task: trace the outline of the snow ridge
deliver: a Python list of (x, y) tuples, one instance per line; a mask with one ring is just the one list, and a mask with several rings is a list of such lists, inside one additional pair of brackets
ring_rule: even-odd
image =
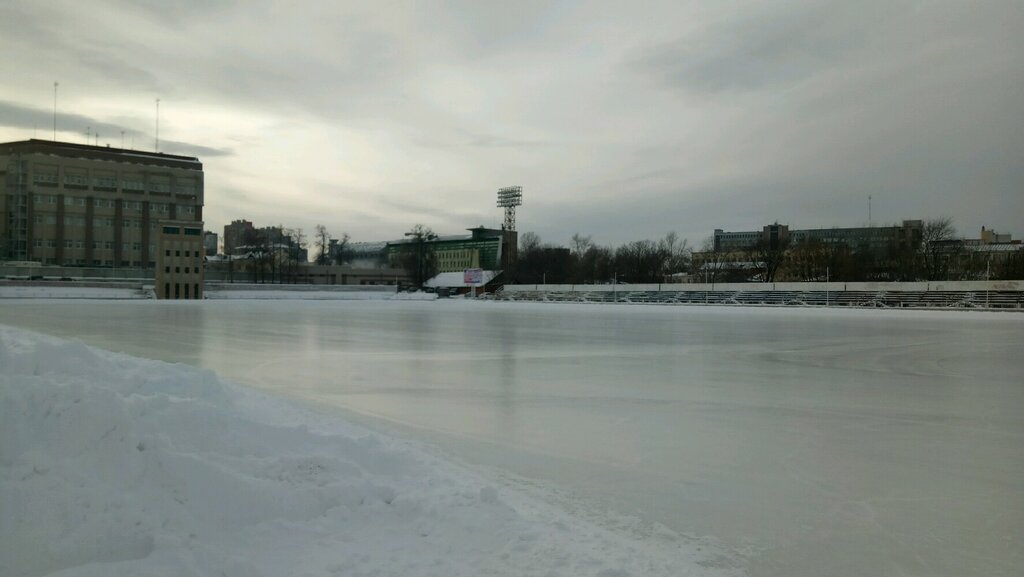
[(540, 576), (737, 575), (736, 563), (662, 529), (629, 531), (560, 510), (529, 492), (497, 486), (480, 474), (441, 460), (411, 444), (375, 434), (348, 423), (224, 381), (208, 371), (100, 351), (83, 345), (0, 326), (0, 575), (15, 577), (56, 576), (329, 576), (333, 575), (456, 576)]

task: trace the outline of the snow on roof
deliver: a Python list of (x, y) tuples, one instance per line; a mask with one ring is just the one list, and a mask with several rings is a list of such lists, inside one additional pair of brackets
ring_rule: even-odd
[[(423, 285), (434, 288), (467, 288), (473, 286), (464, 282), (464, 274), (461, 270), (457, 272), (443, 272), (428, 280)], [(483, 284), (487, 284), (497, 276), (500, 271), (483, 270)]]

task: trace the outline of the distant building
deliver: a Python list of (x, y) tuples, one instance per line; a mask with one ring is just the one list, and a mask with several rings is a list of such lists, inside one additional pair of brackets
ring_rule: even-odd
[(899, 225), (880, 227), (825, 228), (813, 229), (791, 230), (788, 225), (773, 224), (764, 226), (761, 231), (727, 232), (717, 228), (714, 232), (714, 251), (727, 253), (747, 250), (761, 243), (772, 248), (813, 240), (833, 244), (844, 244), (854, 252), (862, 250), (881, 251), (891, 249), (916, 249), (921, 243), (923, 232), (923, 224), (921, 220), (905, 220)]
[(157, 255), (154, 290), (158, 299), (202, 299), (203, 275), (203, 247), (202, 224), (189, 221), (178, 221), (168, 220), (159, 223), (157, 239)]
[(203, 245), (206, 256), (214, 256), (218, 254), (218, 236), (216, 233), (209, 231), (205, 231), (203, 237)]
[(373, 242), (347, 242), (343, 248), (337, 239), (331, 239), (328, 253), (331, 262), (342, 264), (355, 268), (371, 269), (376, 268), (385, 268), (388, 264), (388, 245), (387, 241)]
[(248, 236), (251, 235), (254, 230), (252, 222), (243, 219), (239, 219), (232, 222), (224, 227), (223, 241), (224, 243), (224, 254), (229, 255), (235, 254), (238, 247), (246, 244)]
[[(502, 270), (509, 253), (509, 244), (514, 241), (515, 231), (508, 231), (497, 229), (489, 229), (481, 226), (469, 229), (470, 235), (441, 236), (425, 242), (425, 246), (432, 252), (437, 273), (460, 272), (470, 268), (480, 268), (486, 270)], [(404, 251), (410, 250), (410, 246), (416, 244), (416, 240), (404, 239), (387, 243), (387, 253), (389, 261), (393, 267), (398, 267)]]
[(158, 222), (164, 220), (198, 223), (202, 222), (204, 176), (203, 167), (197, 158), (144, 151), (31, 139), (0, 144), (0, 260), (40, 262), (44, 264), (77, 267), (120, 267), (153, 268), (156, 263)]

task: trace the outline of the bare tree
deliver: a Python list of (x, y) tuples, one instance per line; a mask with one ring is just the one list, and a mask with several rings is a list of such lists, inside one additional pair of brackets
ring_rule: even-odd
[(643, 240), (624, 244), (616, 249), (614, 261), (618, 278), (630, 283), (655, 283), (661, 281), (667, 257), (666, 253), (655, 242), (648, 240)]
[(350, 242), (350, 235), (347, 233), (342, 233), (340, 238), (331, 240), (329, 253), (330, 259), (334, 264), (339, 265), (344, 264), (348, 259), (347, 249)]
[(747, 249), (748, 260), (760, 270), (761, 282), (774, 282), (777, 273), (786, 261), (789, 244), (788, 239), (778, 239), (775, 243), (762, 239)]
[(686, 239), (680, 239), (675, 231), (670, 231), (664, 238), (660, 240), (658, 245), (660, 250), (664, 253), (666, 260), (664, 264), (664, 274), (669, 275), (683, 273), (689, 270), (692, 256), (692, 252)]
[(399, 255), (399, 265), (406, 270), (413, 279), (417, 288), (422, 288), (425, 282), (436, 274), (437, 264), (433, 249), (430, 242), (438, 237), (429, 227), (417, 223), (405, 236), (411, 240), (404, 244)]
[(724, 282), (726, 276), (730, 274), (728, 267), (730, 256), (728, 252), (715, 250), (715, 236), (709, 236), (702, 243), (700, 251), (692, 255), (691, 266), (691, 273), (697, 276), (701, 282), (709, 283)]
[(306, 246), (306, 239), (302, 228), (286, 230), (286, 236), (289, 240), (287, 250), (285, 267), (285, 272), (288, 282), (295, 283), (299, 268), (302, 263), (303, 252)]
[(518, 249), (520, 253), (528, 253), (539, 248), (541, 245), (541, 239), (535, 232), (524, 232), (518, 239)]
[(315, 261), (316, 265), (324, 265), (328, 264), (329, 256), (329, 249), (331, 237), (326, 227), (321, 224), (317, 224), (315, 228), (314, 239), (314, 244), (317, 250)]
[(949, 216), (935, 219), (926, 220), (923, 224), (920, 252), (924, 273), (927, 280), (945, 280), (948, 276), (952, 264), (962, 250), (962, 242), (956, 239), (956, 230)]
[(593, 246), (593, 244), (590, 236), (584, 236), (578, 233), (574, 233), (571, 239), (572, 243), (571, 249), (574, 256), (578, 258), (585, 254), (589, 248)]

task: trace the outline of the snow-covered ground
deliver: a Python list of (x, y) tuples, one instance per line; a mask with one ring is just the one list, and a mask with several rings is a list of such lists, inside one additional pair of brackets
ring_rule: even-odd
[(384, 292), (380, 291), (326, 291), (304, 290), (300, 291), (284, 289), (278, 290), (241, 290), (207, 290), (206, 298), (212, 300), (359, 300), (437, 300), (436, 294), (423, 292), (409, 293), (397, 293), (393, 291)]
[(413, 576), (548, 575), (622, 577), (629, 575), (723, 575), (737, 572), (714, 567), (729, 564), (696, 541), (682, 539), (660, 526), (598, 515), (569, 514), (551, 502), (556, 496), (506, 480), (485, 477), (431, 455), (414, 446), (222, 380), (210, 371), (111, 353), (17, 329), (0, 326), (0, 574), (6, 577), (65, 576), (278, 576), (376, 575)]
[(53, 286), (34, 285), (14, 286), (0, 285), (0, 299), (141, 299), (151, 298), (151, 294), (148, 295), (141, 290), (136, 288), (108, 287)]
[(351, 301), (0, 301), (0, 323), (73, 338), (107, 349), (210, 369), (227, 379), (330, 412), (392, 438), (416, 439), (430, 450), (470, 464), (478, 481), (470, 493), (492, 484), (505, 504), (524, 484), (501, 480), (528, 478), (561, 496), (548, 510), (613, 509), (682, 534), (713, 537), (753, 577), (796, 577), (884, 575), (1017, 577), (1024, 562), (1024, 368), (1024, 315), (998, 312), (843, 310), (510, 303), (447, 299), (431, 302)]

